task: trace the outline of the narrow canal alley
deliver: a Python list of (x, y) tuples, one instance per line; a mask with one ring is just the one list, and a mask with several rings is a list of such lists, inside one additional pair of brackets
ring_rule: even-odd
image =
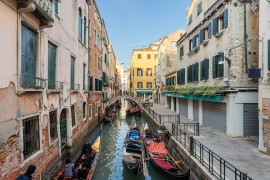
[(128, 106), (129, 102), (122, 99), (122, 109), (120, 110), (118, 118), (111, 123), (107, 123), (103, 124), (103, 130), (101, 146), (101, 152), (97, 168), (94, 175), (94, 180), (111, 179), (119, 180), (123, 179), (130, 180), (136, 179), (159, 180), (166, 180), (171, 178), (159, 172), (152, 164), (147, 162), (147, 177), (145, 178), (142, 174), (138, 177), (132, 172), (128, 170), (123, 161), (122, 154), (122, 148), (126, 134), (128, 131), (130, 126), (135, 119), (137, 124), (139, 125), (142, 130), (146, 121), (146, 120), (143, 116), (141, 117), (126, 116), (126, 110)]

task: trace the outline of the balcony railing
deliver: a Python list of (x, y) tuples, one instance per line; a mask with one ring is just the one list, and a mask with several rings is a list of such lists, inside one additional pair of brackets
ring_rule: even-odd
[(59, 81), (48, 81), (48, 88), (49, 90), (53, 90), (62, 91), (63, 89), (63, 82)]
[(17, 0), (17, 4), (18, 12), (22, 13), (25, 12), (30, 12), (40, 20), (41, 28), (50, 27), (54, 26), (53, 25), (54, 20), (53, 17), (53, 0)]
[(80, 89), (80, 84), (71, 84), (71, 90), (74, 91), (79, 91)]
[(21, 87), (25, 89), (44, 89), (46, 86), (46, 80), (42, 78), (34, 77), (26, 76), (22, 75), (18, 75), (18, 79), (20, 86)]

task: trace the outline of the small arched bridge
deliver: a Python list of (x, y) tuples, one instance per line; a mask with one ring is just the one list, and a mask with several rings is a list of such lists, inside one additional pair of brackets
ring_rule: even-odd
[(127, 95), (121, 95), (123, 96), (118, 96), (110, 99), (109, 102), (109, 106), (113, 104), (118, 100), (123, 99), (121, 98), (125, 98), (132, 101), (138, 105), (141, 110), (142, 108), (142, 107), (138, 99), (135, 98), (131, 96)]

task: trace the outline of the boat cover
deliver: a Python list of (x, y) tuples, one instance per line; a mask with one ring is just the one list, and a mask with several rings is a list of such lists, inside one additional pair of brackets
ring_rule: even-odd
[(174, 171), (177, 170), (173, 165), (167, 162), (164, 158), (165, 157), (159, 156), (155, 156), (153, 159), (156, 163), (158, 166), (162, 168), (170, 171)]
[(153, 154), (166, 155), (168, 154), (168, 152), (166, 148), (165, 149), (165, 145), (164, 142), (160, 141), (162, 142), (156, 142), (152, 140), (152, 141), (149, 142), (148, 145), (147, 149)]
[(135, 130), (131, 130), (129, 137), (130, 139), (135, 140), (136, 140), (136, 137), (137, 139), (140, 135), (140, 132), (139, 132)]
[(92, 150), (93, 148), (97, 153), (99, 151), (100, 145), (100, 135), (96, 140), (92, 146)]

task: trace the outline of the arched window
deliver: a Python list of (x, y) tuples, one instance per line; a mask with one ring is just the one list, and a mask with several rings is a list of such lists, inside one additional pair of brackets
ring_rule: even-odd
[(79, 8), (78, 21), (78, 37), (81, 42), (82, 40), (82, 12), (81, 8)]
[(87, 30), (86, 32), (87, 26), (86, 28), (87, 22), (86, 17), (84, 17), (84, 44), (86, 45), (87, 40), (86, 42), (87, 36), (86, 34)]

